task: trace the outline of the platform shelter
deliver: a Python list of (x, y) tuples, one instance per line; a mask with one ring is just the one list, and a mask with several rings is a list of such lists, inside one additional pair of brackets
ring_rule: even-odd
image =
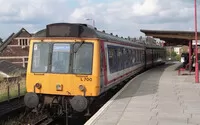
[[(193, 52), (192, 49), (192, 41), (195, 40), (195, 32), (193, 31), (176, 31), (170, 30), (172, 31), (166, 30), (149, 30), (141, 29), (140, 31), (144, 33), (146, 36), (150, 36), (154, 38), (158, 38), (159, 39), (165, 41), (164, 46), (171, 46), (184, 45), (188, 45), (189, 49), (189, 62), (188, 66), (189, 64), (189, 69), (191, 69), (191, 64), (192, 62), (191, 57)], [(198, 40), (200, 40), (200, 32), (198, 32)]]

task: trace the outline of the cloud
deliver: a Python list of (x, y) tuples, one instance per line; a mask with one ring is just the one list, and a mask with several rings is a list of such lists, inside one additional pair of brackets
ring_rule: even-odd
[[(96, 22), (96, 26), (101, 29), (105, 29), (109, 32), (114, 32), (121, 35), (127, 36), (131, 36), (136, 35), (136, 36), (143, 35), (140, 31), (141, 28), (148, 29), (160, 29), (175, 30), (173, 29), (180, 30), (191, 30), (193, 26), (193, 14), (194, 12), (193, 3), (189, 1), (178, 0), (171, 2), (167, 0), (161, 0), (163, 1), (155, 0), (145, 0), (141, 1), (137, 0), (131, 1), (133, 0), (125, 0), (121, 1), (113, 1), (109, 3), (93, 4), (89, 2), (80, 7), (75, 9), (70, 16), (70, 22), (85, 22), (91, 24), (91, 22), (87, 22), (83, 19), (88, 18), (93, 18)], [(198, 3), (198, 7), (200, 7), (199, 5)]]
[(21, 0), (10, 0), (9, 2), (7, 1), (0, 0), (1, 7), (0, 10), (0, 17), (1, 15), (0, 22), (3, 23), (23, 23), (27, 24), (42, 23), (48, 22), (48, 20), (55, 20), (58, 18), (53, 18), (53, 16), (57, 13), (64, 12), (61, 10), (67, 8), (63, 5), (66, 5), (66, 1), (62, 0)]
[[(100, 30), (106, 30), (106, 32), (112, 32), (121, 36), (136, 36), (145, 35), (140, 32), (140, 29), (144, 29), (183, 30), (194, 30), (194, 8), (193, 1), (187, 0), (178, 0), (169, 2), (169, 0), (122, 0), (100, 0), (102, 1), (94, 0), (30, 0), (11, 0), (7, 1), (3, 0), (0, 0), (1, 7), (0, 10), (0, 30), (0, 36), (7, 36), (14, 31), (18, 31), (21, 27), (25, 27), (28, 31), (33, 32), (44, 28), (46, 24), (57, 22), (71, 22), (86, 23), (92, 25), (92, 21), (87, 21), (86, 18), (91, 18), (95, 20), (96, 27)], [(200, 22), (200, 13), (198, 13), (198, 19)], [(198, 3), (198, 8), (200, 8), (200, 3)]]
[(72, 8), (68, 7), (67, 7), (70, 0), (16, 0), (11, 0), (7, 1), (3, 0), (0, 0), (0, 6), (1, 4), (0, 13), (0, 37), (6, 38), (8, 36), (13, 32), (17, 32), (19, 30), (23, 27), (27, 29), (28, 31), (33, 32), (37, 29), (35, 28), (41, 28), (45, 27), (46, 24), (55, 22), (64, 21), (62, 17), (69, 15), (70, 12)]
[(142, 3), (137, 3), (132, 5), (133, 13), (133, 15), (138, 16), (150, 16), (160, 11), (161, 7), (160, 9), (159, 3), (159, 0), (146, 0)]

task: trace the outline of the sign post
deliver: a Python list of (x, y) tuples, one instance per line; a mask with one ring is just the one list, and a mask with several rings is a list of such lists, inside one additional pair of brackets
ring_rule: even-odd
[(198, 51), (197, 40), (198, 42), (197, 37), (197, 13), (196, 0), (194, 0), (194, 4), (195, 18), (195, 38), (196, 42), (195, 51), (195, 59), (196, 57), (195, 62), (195, 82), (198, 83), (199, 83), (199, 70), (198, 57)]

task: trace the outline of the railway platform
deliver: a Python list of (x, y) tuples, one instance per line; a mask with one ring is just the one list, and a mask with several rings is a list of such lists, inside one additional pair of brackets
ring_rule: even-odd
[(176, 69), (181, 63), (169, 64), (171, 63), (151, 69), (137, 76), (130, 81), (112, 98), (94, 115), (84, 124), (87, 125), (200, 125), (200, 84), (195, 84), (194, 74), (186, 75), (178, 75)]

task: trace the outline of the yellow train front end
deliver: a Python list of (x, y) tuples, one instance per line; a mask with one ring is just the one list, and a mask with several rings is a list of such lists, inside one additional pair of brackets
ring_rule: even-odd
[(78, 95), (87, 96), (98, 96), (99, 92), (99, 75), (100, 71), (99, 56), (94, 56), (99, 54), (99, 46), (97, 40), (86, 40), (70, 39), (66, 39), (59, 40), (55, 38), (55, 39), (32, 40), (30, 46), (29, 61), (27, 71), (27, 79), (26, 84), (27, 88), (27, 92), (33, 92), (43, 94), (57, 95), (74, 96)]
[(62, 111), (71, 109), (77, 112), (81, 112), (86, 111), (93, 99), (100, 94), (100, 48), (99, 44), (98, 39), (92, 38), (68, 37), (33, 37), (30, 42), (29, 59), (27, 70), (27, 74), (26, 83), (27, 93), (24, 98), (25, 105), (30, 108), (42, 109), (45, 107), (54, 108), (53, 113), (62, 114)]

